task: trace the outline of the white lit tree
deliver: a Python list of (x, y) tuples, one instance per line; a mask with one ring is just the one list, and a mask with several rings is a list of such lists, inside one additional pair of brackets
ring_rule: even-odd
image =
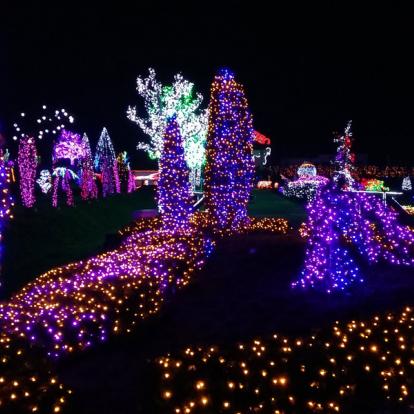
[(164, 139), (164, 135), (168, 119), (175, 116), (181, 132), (184, 142), (185, 159), (190, 170), (190, 178), (193, 188), (200, 185), (201, 171), (205, 161), (205, 146), (208, 124), (208, 111), (200, 109), (203, 97), (200, 93), (194, 94), (194, 84), (184, 79), (181, 74), (175, 74), (172, 86), (163, 86), (156, 78), (156, 71), (150, 67), (148, 78), (137, 77), (137, 92), (144, 100), (144, 106), (147, 113), (146, 117), (139, 116), (135, 107), (129, 107), (127, 113), (128, 118), (137, 124), (145, 134), (150, 137), (150, 143), (139, 142), (136, 148), (146, 151), (151, 159), (158, 160), (162, 152)]

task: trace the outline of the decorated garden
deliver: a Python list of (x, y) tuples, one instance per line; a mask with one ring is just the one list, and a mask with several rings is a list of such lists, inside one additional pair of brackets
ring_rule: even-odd
[(93, 147), (86, 133), (77, 131), (75, 119), (66, 109), (50, 109), (44, 104), (36, 114), (21, 112), (14, 123), (13, 145), (2, 151), (0, 162), (2, 255), (0, 321), (0, 412), (89, 413), (352, 413), (409, 412), (413, 409), (414, 341), (414, 304), (412, 300), (414, 253), (412, 169), (391, 167), (387, 171), (357, 164), (351, 120), (333, 139), (336, 149), (327, 165), (319, 166), (305, 160), (299, 165), (274, 167), (271, 162), (271, 139), (255, 130), (245, 90), (235, 73), (226, 68), (217, 71), (211, 84), (209, 101), (203, 106), (202, 95), (179, 73), (168, 86), (161, 84), (154, 69), (136, 79), (141, 108), (129, 107), (126, 117), (147, 135), (147, 142), (139, 142), (137, 148), (157, 162), (158, 170), (144, 180), (139, 169), (132, 166), (127, 151), (115, 152), (116, 144), (105, 127)]
[(362, 4), (303, 2), (244, 2), (237, 0), (198, 2), (2, 2), (0, 18), (0, 414), (414, 414), (414, 164), (412, 154), (412, 98), (414, 94), (411, 10), (399, 4), (371, 5), (365, 17)]

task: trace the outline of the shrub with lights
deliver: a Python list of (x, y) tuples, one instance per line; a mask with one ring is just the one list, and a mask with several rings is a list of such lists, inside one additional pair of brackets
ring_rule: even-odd
[(234, 233), (244, 228), (248, 219), (247, 214), (247, 206), (251, 189), (253, 184), (254, 164), (252, 149), (254, 133), (251, 116), (243, 87), (236, 81), (233, 73), (227, 69), (221, 69), (216, 76), (211, 87), (211, 93), (209, 109), (209, 119), (206, 154), (207, 162), (205, 170), (205, 204), (211, 226), (215, 232)]
[(372, 194), (341, 191), (333, 187), (324, 189), (308, 207), (308, 220), (307, 227), (310, 231), (306, 252), (304, 268), (300, 279), (292, 284), (293, 286), (312, 287), (322, 288), (328, 292), (339, 289), (344, 289), (354, 281), (362, 281), (358, 267), (353, 258), (355, 250), (371, 264), (382, 261), (395, 265), (414, 266), (414, 230), (398, 223), (398, 215), (394, 210), (384, 205), (381, 199)]
[(192, 208), (191, 199), (191, 191), (189, 179), (189, 170), (186, 163), (184, 153), (183, 142), (176, 117), (173, 117), (168, 121), (164, 137), (164, 143), (160, 160), (160, 175), (157, 188), (158, 201), (158, 205), (162, 220), (164, 229), (172, 231), (186, 232), (189, 228), (189, 221)]
[(41, 351), (33, 347), (24, 338), (20, 338), (16, 335), (11, 335), (5, 332), (0, 332), (0, 412), (5, 414), (10, 413), (58, 413), (62, 411), (71, 392), (60, 383), (57, 377), (53, 372), (52, 365)]
[(35, 188), (36, 172), (38, 160), (36, 146), (34, 138), (26, 135), (20, 139), (18, 151), (18, 160), (19, 180), (21, 199), (24, 206), (29, 208), (34, 206), (36, 200), (35, 193)]
[(40, 188), (42, 193), (44, 194), (48, 194), (52, 187), (52, 176), (49, 170), (41, 170), (39, 176), (39, 177), (36, 181), (36, 182)]

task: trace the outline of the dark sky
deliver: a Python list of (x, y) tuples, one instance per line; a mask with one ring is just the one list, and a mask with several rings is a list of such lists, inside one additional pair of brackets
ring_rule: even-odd
[(169, 82), (177, 71), (181, 71), (203, 94), (207, 105), (210, 84), (216, 70), (222, 66), (228, 66), (234, 70), (239, 81), (244, 84), (254, 118), (255, 128), (272, 138), (275, 161), (288, 157), (308, 157), (333, 150), (332, 131), (342, 129), (348, 117), (354, 120), (355, 151), (369, 154), (372, 161), (412, 161), (412, 151), (406, 151), (413, 140), (414, 91), (413, 32), (412, 16), (408, 6), (381, 6), (373, 2), (369, 11), (351, 7), (349, 2), (323, 2), (316, 8), (311, 1), (305, 8), (301, 2), (290, 1), (288, 6), (281, 7), (277, 1), (195, 1), (191, 2), (117, 1), (110, 4), (79, 5), (75, 2), (56, 1), (50, 5), (42, 1), (19, 2), (10, 0), (1, 5), (0, 18), (0, 127), (10, 140), (10, 127), (19, 112), (39, 107), (44, 103), (52, 107), (66, 107), (76, 118), (79, 132), (86, 131), (94, 145), (103, 126), (107, 127), (118, 151), (127, 149), (133, 157), (133, 167), (142, 166), (146, 156), (139, 157), (135, 148), (140, 132), (137, 126), (126, 119), (125, 110), (130, 103), (142, 108), (142, 103), (135, 91), (135, 80), (137, 75), (146, 73), (149, 66), (154, 67), (164, 82)]

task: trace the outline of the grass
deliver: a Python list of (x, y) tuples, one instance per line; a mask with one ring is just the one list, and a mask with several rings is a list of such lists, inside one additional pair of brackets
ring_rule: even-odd
[(154, 191), (148, 187), (131, 194), (123, 194), (87, 202), (79, 201), (75, 209), (64, 206), (56, 209), (43, 199), (35, 209), (26, 209), (20, 206), (16, 207), (14, 214), (15, 218), (9, 222), (5, 232), (2, 249), (3, 257), (1, 296), (5, 297), (38, 275), (56, 266), (85, 258), (96, 253), (109, 244), (112, 234), (132, 221), (133, 210), (155, 208)]
[(266, 217), (279, 217), (288, 219), (291, 225), (296, 226), (300, 225), (304, 221), (306, 220), (306, 212), (303, 205), (297, 201), (287, 198), (282, 195), (271, 190), (254, 190), (252, 194), (252, 199), (249, 205), (249, 214), (253, 216)]

